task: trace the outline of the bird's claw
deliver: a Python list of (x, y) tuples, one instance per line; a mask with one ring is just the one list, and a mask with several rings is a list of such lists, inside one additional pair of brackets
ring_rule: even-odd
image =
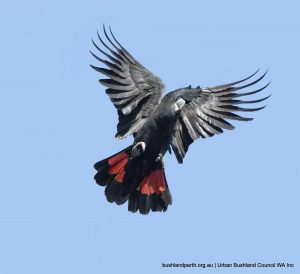
[(161, 153), (159, 154), (158, 155), (156, 159), (156, 162), (160, 162), (158, 161), (162, 162), (163, 157)]
[(163, 155), (160, 153), (159, 153), (156, 159), (156, 162), (161, 164), (161, 168), (164, 169)]

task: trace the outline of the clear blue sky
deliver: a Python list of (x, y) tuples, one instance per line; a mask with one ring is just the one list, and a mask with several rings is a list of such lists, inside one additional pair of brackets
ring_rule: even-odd
[[(1, 50), (0, 55), (0, 118), (1, 122), (0, 163), (1, 168), (0, 217), (0, 274), (50, 274), (105, 273), (109, 274), (166, 273), (224, 273), (222, 269), (211, 270), (191, 269), (162, 269), (161, 263), (179, 263), (288, 262), (296, 264), (296, 268), (283, 270), (273, 269), (270, 273), (300, 273), (299, 165), (299, 106), (300, 44), (299, 1), (103, 1), (99, 0), (45, 1), (23, 1), (1, 0), (0, 9)], [(254, 121), (247, 123), (234, 123), (237, 129), (212, 138), (194, 143), (188, 153), (183, 165), (178, 165), (173, 155), (166, 157), (166, 171), (174, 202), (167, 212), (144, 216), (127, 212), (127, 207), (107, 203), (102, 188), (94, 183), (93, 163), (128, 146), (132, 139), (117, 142), (114, 138), (117, 121), (117, 113), (97, 81), (100, 75), (90, 69), (89, 63), (97, 64), (87, 52), (92, 48), (91, 39), (104, 22), (111, 25), (117, 37), (139, 61), (163, 79), (168, 90), (188, 85), (210, 86), (241, 79), (259, 68), (270, 70), (266, 78), (272, 82), (265, 94), (273, 93), (265, 110), (253, 114)], [(262, 269), (230, 269), (227, 273), (267, 273)]]

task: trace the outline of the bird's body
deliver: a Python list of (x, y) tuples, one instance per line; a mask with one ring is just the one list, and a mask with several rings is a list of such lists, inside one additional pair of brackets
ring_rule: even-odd
[(136, 134), (134, 140), (134, 144), (141, 142), (144, 142), (146, 148), (145, 153), (150, 152), (155, 158), (160, 154), (164, 155), (168, 148), (170, 143), (176, 122), (176, 118), (177, 114), (175, 110), (174, 110), (176, 102), (174, 98), (170, 98), (173, 93), (168, 93), (168, 95), (164, 96), (161, 102), (157, 106), (147, 120)]
[(122, 204), (128, 201), (128, 207), (129, 211), (146, 214), (150, 211), (165, 211), (172, 201), (164, 171), (163, 158), (164, 154), (172, 149), (179, 163), (181, 163), (189, 147), (196, 139), (210, 137), (222, 133), (224, 129), (235, 129), (226, 119), (244, 121), (248, 121), (253, 119), (240, 116), (234, 113), (238, 111), (246, 112), (259, 110), (263, 108), (241, 108), (236, 105), (258, 103), (266, 100), (269, 96), (257, 100), (243, 101), (236, 98), (255, 94), (266, 88), (268, 84), (254, 91), (238, 93), (236, 91), (252, 86), (260, 81), (266, 73), (256, 80), (247, 84), (236, 86), (254, 76), (257, 72), (242, 80), (223, 85), (208, 88), (190, 87), (181, 88), (168, 93), (162, 97), (164, 86), (161, 80), (144, 67), (116, 40), (111, 31), (111, 40), (104, 27), (104, 33), (113, 48), (109, 47), (97, 34), (102, 44), (110, 53), (109, 54), (100, 48), (93, 42), (95, 46), (109, 60), (105, 60), (92, 53), (95, 58), (106, 65), (109, 69), (92, 66), (95, 70), (109, 77), (109, 79), (101, 79), (100, 82), (107, 87), (106, 92), (117, 109), (119, 117), (116, 138), (121, 139), (133, 134), (134, 138), (133, 144), (122, 151), (95, 164), (96, 171), (95, 180), (99, 185), (106, 186), (105, 193), (108, 201)]

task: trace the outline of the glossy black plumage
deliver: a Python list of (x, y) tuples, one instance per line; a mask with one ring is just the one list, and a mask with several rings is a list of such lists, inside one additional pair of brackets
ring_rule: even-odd
[(257, 75), (258, 71), (241, 80), (213, 87), (202, 88), (189, 86), (172, 91), (162, 97), (164, 86), (161, 80), (138, 62), (117, 40), (109, 28), (109, 34), (103, 26), (104, 35), (107, 41), (102, 40), (98, 32), (98, 38), (102, 48), (97, 43), (93, 41), (94, 46), (100, 55), (91, 52), (94, 57), (106, 66), (106, 68), (91, 65), (94, 70), (109, 78), (99, 80), (101, 84), (107, 87), (106, 92), (117, 110), (119, 117), (119, 122), (117, 128), (116, 138), (121, 139), (133, 134), (134, 141), (131, 147), (126, 150), (129, 156), (128, 161), (123, 167), (121, 162), (115, 166), (106, 164), (114, 155), (94, 165), (97, 170), (95, 178), (98, 184), (107, 186), (105, 192), (108, 201), (121, 204), (129, 200), (128, 209), (133, 212), (138, 210), (145, 215), (150, 211), (165, 211), (172, 200), (164, 173), (162, 157), (171, 147), (179, 163), (182, 163), (190, 145), (197, 139), (210, 137), (223, 133), (224, 129), (231, 130), (235, 128), (228, 120), (249, 121), (254, 118), (245, 117), (235, 112), (252, 112), (260, 110), (265, 106), (245, 107), (239, 106), (245, 104), (249, 105), (260, 103), (266, 100), (269, 96), (257, 99), (242, 100), (241, 97), (245, 97), (259, 93), (267, 87), (268, 83), (257, 89), (243, 92), (239, 91), (252, 87), (262, 81), (267, 72), (254, 80), (250, 80)]

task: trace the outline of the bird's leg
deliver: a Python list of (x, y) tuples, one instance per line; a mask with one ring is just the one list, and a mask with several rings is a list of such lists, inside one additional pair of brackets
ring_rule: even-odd
[(131, 154), (131, 158), (135, 158), (139, 156), (145, 151), (146, 147), (146, 146), (145, 142), (141, 142), (143, 141), (136, 143), (132, 149)]
[(163, 157), (168, 149), (169, 149), (169, 145), (167, 144), (163, 144), (165, 145), (162, 145), (160, 149), (160, 153), (158, 155), (156, 159), (156, 162), (160, 162), (163, 170), (164, 168), (164, 166)]

